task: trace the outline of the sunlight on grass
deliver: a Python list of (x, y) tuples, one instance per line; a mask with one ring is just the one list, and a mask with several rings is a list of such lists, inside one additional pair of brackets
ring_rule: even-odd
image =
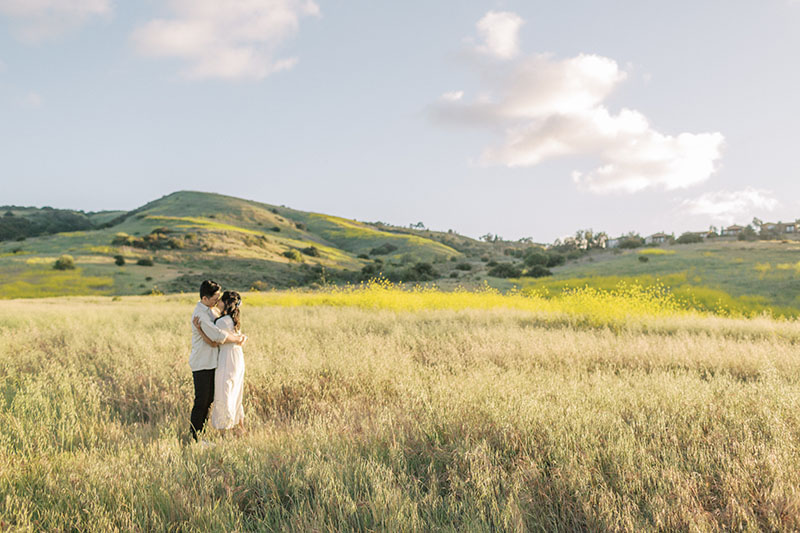
[(175, 227), (182, 228), (202, 228), (206, 229), (228, 231), (253, 235), (263, 235), (264, 233), (228, 224), (222, 223), (207, 219), (198, 217), (180, 217), (157, 215), (148, 215), (145, 220), (183, 222), (186, 224), (179, 224)]
[(655, 256), (664, 255), (674, 255), (676, 252), (673, 250), (667, 250), (659, 248), (648, 248), (639, 251), (638, 254), (641, 255), (651, 255)]
[[(3, 299), (28, 298), (41, 298), (46, 297), (97, 294), (111, 294), (114, 284), (112, 277), (84, 275), (82, 268), (61, 271), (50, 268), (37, 268), (35, 269), (28, 269), (22, 274), (14, 276), (10, 280), (0, 283), (0, 293)], [(49, 259), (48, 263), (53, 263), (55, 259)]]

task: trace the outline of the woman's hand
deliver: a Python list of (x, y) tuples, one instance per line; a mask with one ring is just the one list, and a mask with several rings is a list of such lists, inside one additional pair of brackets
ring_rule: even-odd
[(220, 344), (213, 341), (206, 335), (201, 326), (201, 321), (199, 317), (195, 316), (193, 319), (193, 324), (196, 328), (203, 339), (205, 343), (215, 348), (220, 346)]

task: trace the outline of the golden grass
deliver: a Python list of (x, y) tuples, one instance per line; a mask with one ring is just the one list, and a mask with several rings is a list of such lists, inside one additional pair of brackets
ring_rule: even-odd
[(557, 308), (513, 308), (528, 297), (492, 293), (449, 295), (375, 287), (341, 294), (275, 293), (245, 295), (242, 324), (252, 340), (245, 346), (247, 434), (240, 439), (209, 433), (218, 446), (207, 450), (185, 443), (193, 387), (186, 361), (193, 296), (58, 299), (10, 302), (0, 309), (0, 524), (13, 530), (268, 531), (554, 531), (795, 530), (800, 528), (800, 357), (800, 322), (788, 320), (722, 318), (660, 306), (632, 327), (580, 327), (551, 317), (569, 315), (572, 306), (584, 313), (600, 313), (599, 302), (617, 303), (580, 292)]

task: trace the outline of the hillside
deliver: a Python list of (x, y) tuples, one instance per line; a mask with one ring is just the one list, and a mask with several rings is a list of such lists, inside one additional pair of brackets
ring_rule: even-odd
[(757, 312), (769, 307), (784, 315), (797, 316), (800, 309), (800, 241), (780, 240), (747, 242), (722, 238), (718, 238), (701, 243), (665, 245), (631, 250), (596, 250), (580, 259), (554, 269), (552, 277), (538, 279), (522, 278), (502, 282), (507, 286), (515, 285), (521, 288), (543, 292), (560, 293), (564, 288), (586, 286), (604, 289), (612, 288), (622, 283), (636, 283), (646, 285), (663, 284), (678, 296), (693, 302), (694, 306), (700, 309)]
[[(26, 238), (10, 234), (0, 239), (0, 292), (2, 299), (70, 295), (129, 295), (168, 292), (194, 292), (200, 280), (211, 277), (236, 290), (264, 290), (328, 284), (358, 283), (378, 276), (411, 283), (434, 282), (443, 289), (480, 287), (486, 283), (501, 290), (516, 289), (555, 294), (572, 287), (616, 288), (620, 283), (651, 285), (661, 284), (698, 309), (752, 313), (770, 309), (787, 316), (800, 315), (800, 242), (783, 240), (747, 242), (720, 238), (696, 244), (667, 244), (654, 248), (548, 252), (561, 260), (546, 266), (552, 276), (533, 278), (533, 270), (525, 259), (544, 252), (541, 245), (508, 241), (484, 242), (457, 234), (358, 221), (210, 193), (179, 191), (127, 212), (87, 212), (7, 206), (0, 211), (6, 229), (18, 227), (48, 231), (65, 226), (79, 230)], [(73, 255), (76, 269), (60, 271), (52, 267), (62, 254)], [(121, 266), (114, 261), (119, 255), (125, 263)]]
[[(463, 263), (472, 261), (477, 269), (497, 247), (459, 235), (373, 224), (210, 193), (183, 191), (166, 196), (128, 212), (66, 213), (81, 223), (71, 231), (33, 237), (8, 235), (0, 243), (0, 290), (5, 298), (69, 295), (120, 295), (159, 292), (193, 292), (201, 279), (211, 277), (238, 290), (282, 288), (332, 282), (356, 282), (382, 274), (399, 281), (428, 281), (443, 277), (446, 284), (481, 282)], [(57, 258), (64, 254), (73, 255), (76, 269), (60, 271), (52, 268)], [(39, 216), (46, 209), (14, 208), (7, 219)], [(124, 266), (114, 262), (121, 255)]]

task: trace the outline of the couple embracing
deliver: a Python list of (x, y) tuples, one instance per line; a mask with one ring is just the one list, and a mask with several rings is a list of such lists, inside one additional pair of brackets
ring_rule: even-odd
[(244, 416), (242, 401), (244, 373), (244, 359), (242, 349), (247, 337), (241, 334), (241, 296), (235, 291), (222, 292), (219, 284), (210, 280), (202, 281), (200, 289), (200, 300), (195, 307), (192, 317), (192, 347), (189, 362), (193, 377), (195, 396), (191, 416), (191, 437), (198, 442), (198, 435), (203, 429), (211, 409), (211, 424), (217, 430), (227, 430), (237, 426), (242, 427)]

